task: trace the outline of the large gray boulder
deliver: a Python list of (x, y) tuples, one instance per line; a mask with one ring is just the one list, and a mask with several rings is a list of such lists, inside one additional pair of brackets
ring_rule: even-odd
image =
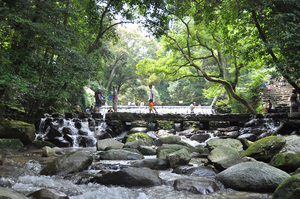
[(155, 145), (160, 146), (162, 146), (164, 144), (179, 144), (181, 140), (182, 139), (178, 136), (174, 135), (169, 135), (167, 136), (161, 137), (157, 140), (157, 144)]
[(94, 178), (90, 180), (91, 182), (98, 183), (106, 185), (118, 185), (130, 187), (135, 186), (153, 186), (160, 185), (162, 184), (162, 180), (160, 179), (157, 171), (152, 170), (148, 168), (134, 168), (128, 167), (130, 168), (124, 168), (119, 171), (106, 174), (98, 177), (94, 177)]
[(243, 147), (242, 143), (238, 140), (229, 138), (228, 139), (224, 139), (214, 138), (207, 141), (207, 149), (208, 147), (209, 151), (211, 151), (216, 148), (221, 146), (225, 146), (237, 149), (239, 151), (243, 151)]
[(214, 165), (217, 170), (222, 171), (232, 166), (240, 163), (243, 162), (242, 158), (240, 157), (239, 152), (237, 149), (231, 147), (225, 146), (221, 146), (212, 150), (208, 156), (208, 160)]
[(0, 198), (3, 199), (28, 199), (27, 197), (19, 193), (7, 188), (1, 187), (0, 188)]
[(297, 174), (290, 177), (285, 180), (278, 186), (273, 195), (273, 199), (295, 199), (300, 198), (300, 174)]
[(190, 148), (182, 145), (176, 144), (163, 144), (162, 146), (158, 147), (157, 152), (157, 158), (164, 160), (166, 160), (167, 155), (168, 155), (175, 152), (180, 150), (182, 149), (186, 149), (189, 153), (193, 152)]
[(169, 164), (171, 168), (175, 168), (175, 167), (183, 165), (187, 165), (191, 159), (190, 153), (185, 149), (184, 148), (172, 153), (167, 155), (166, 158), (167, 163)]
[(40, 171), (41, 175), (64, 175), (81, 171), (87, 168), (92, 164), (93, 158), (91, 154), (87, 152), (81, 151), (75, 151), (77, 152), (73, 152), (69, 153), (57, 158), (51, 162), (45, 167)]
[(291, 175), (281, 170), (262, 162), (245, 162), (233, 166), (223, 171), (216, 176), (216, 180), (218, 180), (226, 186), (226, 187), (234, 189), (243, 191), (264, 192), (273, 192), (278, 186), (278, 185)]
[(133, 152), (131, 151), (119, 149), (110, 149), (112, 150), (104, 151), (99, 153), (101, 161), (102, 160), (140, 160), (144, 158), (144, 156), (138, 153)]
[(281, 149), (280, 153), (300, 153), (300, 136), (294, 135), (289, 136), (284, 137), (286, 141), (286, 142), (285, 146)]
[(103, 151), (108, 148), (122, 149), (124, 145), (124, 144), (114, 139), (108, 138), (109, 139), (98, 140), (96, 145), (97, 149), (97, 151)]

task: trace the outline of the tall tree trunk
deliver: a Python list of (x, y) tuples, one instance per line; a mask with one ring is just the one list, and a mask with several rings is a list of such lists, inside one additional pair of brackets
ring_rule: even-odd
[(278, 62), (278, 60), (275, 54), (272, 49), (271, 45), (269, 45), (269, 44), (266, 37), (264, 32), (259, 22), (257, 17), (256, 12), (254, 9), (252, 12), (252, 18), (254, 21), (255, 25), (258, 30), (260, 37), (263, 41), (267, 50), (266, 50), (268, 54), (270, 54), (274, 62), (279, 70), (281, 74), (289, 83), (290, 84), (299, 92), (300, 92), (300, 87), (289, 77), (291, 76), (286, 75), (283, 68), (282, 68)]

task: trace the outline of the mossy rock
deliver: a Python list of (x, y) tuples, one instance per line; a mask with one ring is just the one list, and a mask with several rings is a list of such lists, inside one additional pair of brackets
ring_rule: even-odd
[(199, 130), (201, 125), (202, 124), (198, 121), (184, 121), (183, 124), (183, 130), (188, 130), (186, 129), (194, 128), (195, 130)]
[(158, 129), (160, 129), (169, 130), (174, 128), (174, 121), (160, 120), (158, 120), (157, 123)]
[(300, 198), (300, 174), (296, 174), (286, 179), (278, 186), (273, 195), (273, 199), (293, 199)]
[(300, 153), (295, 154), (291, 153), (281, 153), (276, 155), (271, 159), (270, 164), (271, 165), (287, 172), (292, 172), (299, 168), (300, 166)]
[(11, 120), (4, 120), (0, 122), (0, 138), (6, 138), (19, 139), (21, 140), (23, 144), (28, 144), (32, 142), (35, 138), (35, 131), (36, 133), (35, 126), (32, 124), (26, 123), (26, 122)]
[(178, 144), (164, 144), (158, 148), (157, 151), (157, 158), (164, 160), (166, 160), (167, 155), (168, 155), (177, 151), (182, 150), (180, 149), (185, 149), (190, 153), (194, 152), (189, 147)]
[(148, 134), (144, 133), (135, 133), (131, 134), (125, 137), (126, 141), (126, 143), (129, 142), (137, 141), (139, 140), (143, 142), (143, 145), (150, 146), (154, 145), (154, 141), (153, 140)]
[(7, 149), (19, 150), (24, 147), (23, 143), (18, 139), (0, 139), (0, 149), (6, 150)]
[(284, 146), (286, 142), (285, 138), (277, 136), (270, 136), (261, 139), (253, 143), (243, 152), (242, 156), (247, 156), (252, 157), (257, 160), (261, 161), (268, 162), (272, 159), (273, 156), (280, 152), (280, 151)]

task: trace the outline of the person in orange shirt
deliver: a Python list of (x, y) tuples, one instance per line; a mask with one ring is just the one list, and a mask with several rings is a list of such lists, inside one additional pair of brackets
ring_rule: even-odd
[(154, 109), (156, 113), (158, 113), (155, 108), (154, 106), (155, 102), (154, 103), (152, 99), (150, 99), (149, 102), (149, 113), (151, 113)]

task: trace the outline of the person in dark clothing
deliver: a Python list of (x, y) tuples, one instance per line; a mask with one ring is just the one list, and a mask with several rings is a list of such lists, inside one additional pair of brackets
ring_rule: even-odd
[(266, 104), (265, 104), (263, 108), (266, 113), (271, 113), (272, 109), (272, 104), (270, 100), (268, 99)]
[(291, 105), (290, 110), (291, 114), (293, 112), (298, 112), (299, 103), (298, 98), (298, 92), (294, 89), (293, 88), (292, 94), (290, 98)]
[(100, 108), (102, 105), (101, 99), (102, 101), (104, 97), (103, 95), (100, 87), (98, 87), (98, 89), (95, 93), (95, 102), (96, 102), (95, 106), (95, 110), (96, 114), (98, 112), (100, 112)]

